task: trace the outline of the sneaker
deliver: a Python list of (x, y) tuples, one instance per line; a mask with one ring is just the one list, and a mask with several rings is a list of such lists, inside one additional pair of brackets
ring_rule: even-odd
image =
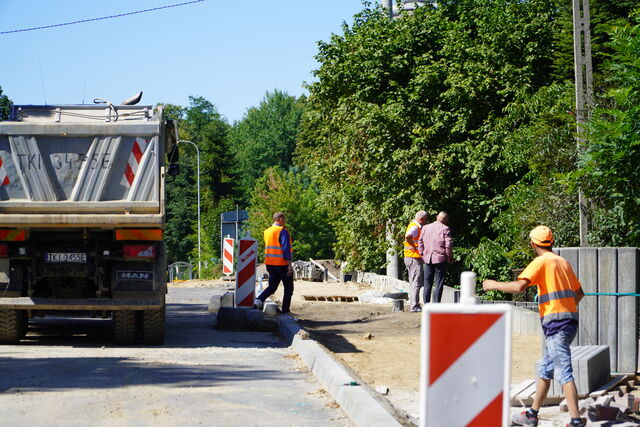
[(421, 312), (421, 308), (419, 307), (417, 308), (413, 308), (409, 311), (412, 312)]
[(586, 426), (585, 419), (583, 418), (581, 418), (579, 423), (573, 423), (571, 422), (566, 425), (566, 427), (584, 427)]
[(538, 418), (530, 415), (528, 411), (524, 411), (519, 414), (514, 414), (512, 417), (512, 425), (519, 426), (538, 426)]
[(263, 309), (263, 305), (264, 305), (263, 301), (259, 300), (260, 299), (255, 299), (254, 306), (256, 309), (261, 310)]

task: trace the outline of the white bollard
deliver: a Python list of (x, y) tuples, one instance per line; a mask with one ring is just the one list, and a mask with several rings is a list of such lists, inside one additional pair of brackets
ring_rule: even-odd
[(478, 300), (476, 296), (476, 274), (470, 271), (466, 271), (461, 273), (460, 284), (460, 304), (467, 305), (473, 305), (477, 304)]

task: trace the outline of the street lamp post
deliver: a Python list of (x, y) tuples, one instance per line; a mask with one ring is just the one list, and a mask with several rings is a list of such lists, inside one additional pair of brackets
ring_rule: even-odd
[(199, 150), (197, 145), (191, 141), (185, 140), (179, 140), (176, 144), (183, 143), (188, 143), (194, 146), (196, 150), (197, 158), (197, 205), (198, 237), (198, 278), (201, 278), (201, 236), (200, 207), (200, 159)]

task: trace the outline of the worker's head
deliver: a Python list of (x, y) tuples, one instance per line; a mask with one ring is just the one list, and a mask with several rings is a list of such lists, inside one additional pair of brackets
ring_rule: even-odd
[(447, 225), (449, 217), (447, 213), (443, 211), (442, 211), (437, 215), (436, 220), (442, 223), (443, 224)]
[(275, 212), (273, 215), (273, 219), (274, 223), (277, 223), (282, 226), (285, 224), (286, 220), (285, 214), (281, 212)]
[(539, 247), (546, 249), (551, 249), (554, 242), (553, 234), (550, 228), (543, 225), (541, 225), (534, 228), (529, 234), (532, 244)]
[(424, 225), (426, 223), (427, 219), (427, 212), (423, 210), (421, 210), (417, 212), (415, 216), (415, 221), (419, 223), (420, 225)]

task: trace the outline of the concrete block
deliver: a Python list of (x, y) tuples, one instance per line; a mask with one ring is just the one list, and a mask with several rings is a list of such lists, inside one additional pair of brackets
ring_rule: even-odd
[(568, 405), (566, 398), (560, 402), (559, 407), (560, 412), (569, 412)]
[[(579, 309), (580, 314), (579, 325), (579, 345), (598, 345), (598, 326), (597, 307), (598, 297), (594, 296), (587, 296), (580, 302)], [(580, 263), (578, 271), (575, 272), (581, 282), (582, 288), (585, 293), (594, 293), (598, 292), (598, 250), (595, 248), (581, 248), (579, 254)]]
[(221, 307), (234, 307), (234, 292), (225, 292), (222, 297), (221, 303)]
[[(606, 382), (610, 377), (609, 350), (608, 346), (571, 346), (572, 358), (572, 364), (575, 384), (579, 394), (584, 395), (593, 391)], [(549, 397), (559, 397), (563, 395), (562, 387), (555, 379), (551, 384), (549, 392)], [(538, 364), (536, 362), (536, 373)]]
[(218, 313), (218, 311), (221, 305), (222, 299), (222, 295), (213, 295), (210, 300), (209, 303), (208, 308), (208, 312), (213, 313)]
[(225, 306), (219, 308), (217, 319), (217, 327), (242, 330), (249, 330), (250, 328), (249, 320), (247, 315), (248, 309), (240, 309), (233, 307), (223, 307)]
[(264, 315), (269, 317), (273, 317), (277, 315), (277, 304), (274, 302), (268, 300), (263, 304), (263, 309)]
[(621, 412), (618, 408), (609, 406), (596, 405), (595, 412), (596, 412), (596, 416), (599, 421), (605, 420), (609, 420), (613, 421), (617, 420), (620, 416)]
[[(634, 324), (638, 316), (638, 299), (634, 297), (617, 297), (618, 326), (617, 327), (618, 338), (617, 367), (616, 372), (631, 373), (635, 373), (640, 367), (638, 363), (639, 348), (638, 347), (638, 331)], [(636, 248), (618, 248), (617, 252), (618, 256), (617, 264), (618, 270), (618, 292), (623, 293), (638, 293), (640, 288), (640, 251)]]
[(612, 401), (614, 397), (611, 395), (604, 395), (599, 397), (598, 397), (595, 402), (595, 405), (608, 406), (609, 406)]
[[(617, 336), (617, 296), (598, 296), (598, 343), (602, 344), (606, 344), (610, 346), (610, 357), (611, 367), (614, 372), (618, 372), (617, 365), (617, 353), (618, 349)], [(614, 248), (598, 248), (598, 293), (613, 293), (617, 292), (617, 250)]]
[(632, 408), (633, 412), (636, 413), (640, 412), (640, 396), (634, 396), (634, 400)]
[(620, 409), (624, 413), (633, 411), (634, 402), (635, 400), (633, 395), (627, 393), (620, 396), (616, 395), (613, 400), (614, 400), (612, 404)]

